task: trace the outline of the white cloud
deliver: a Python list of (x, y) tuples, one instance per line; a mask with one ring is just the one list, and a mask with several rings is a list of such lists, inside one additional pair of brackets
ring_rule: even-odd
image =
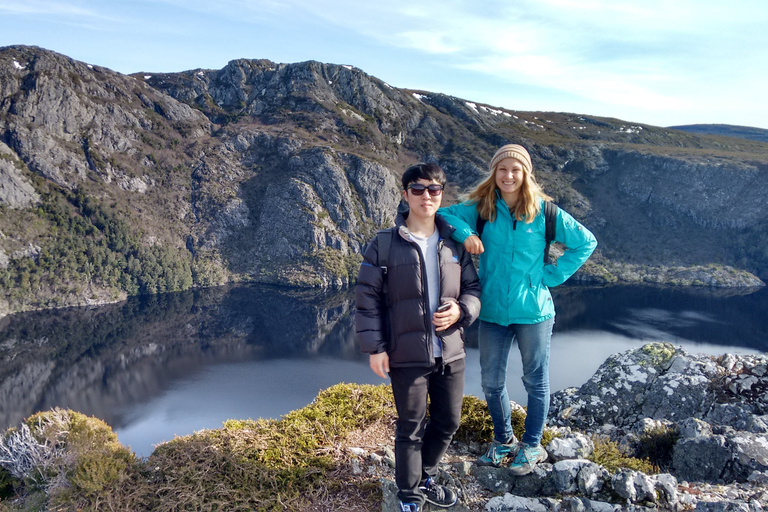
[(647, 0), (643, 2), (608, 0), (533, 0), (485, 5), (467, 2), (421, 2), (417, 8), (410, 2), (396, 0), (379, 6), (364, 3), (342, 2), (335, 9), (324, 1), (306, 7), (320, 16), (386, 44), (407, 48), (425, 55), (451, 57), (447, 65), (487, 75), (514, 85), (543, 88), (604, 105), (604, 110), (624, 106), (626, 111), (669, 112), (702, 109), (704, 103), (721, 105), (725, 109), (745, 109), (734, 96), (745, 95), (753, 107), (764, 102), (757, 86), (767, 81), (762, 63), (768, 61), (768, 4), (762, 0), (725, 2), (717, 0)]

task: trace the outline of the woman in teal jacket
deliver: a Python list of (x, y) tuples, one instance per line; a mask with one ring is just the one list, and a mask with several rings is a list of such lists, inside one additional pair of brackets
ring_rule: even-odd
[[(557, 212), (555, 240), (566, 246), (564, 254), (553, 264), (544, 264), (545, 240), (544, 202), (552, 199), (542, 191), (534, 178), (530, 156), (525, 148), (513, 143), (500, 148), (490, 162), (490, 176), (469, 193), (465, 201), (438, 211), (456, 230), (452, 237), (459, 242), (472, 254), (480, 254), (479, 275), (482, 289), (479, 331), (479, 343), (482, 385), (494, 427), (494, 440), (485, 454), (478, 458), (477, 464), (499, 466), (506, 457), (515, 457), (509, 467), (513, 474), (528, 474), (538, 462), (546, 460), (548, 455), (540, 443), (549, 408), (549, 361), (550, 343), (555, 312), (549, 288), (563, 283), (582, 265), (595, 249), (597, 243), (591, 232), (561, 209)], [(527, 414), (522, 442), (518, 443), (512, 430), (510, 402), (506, 387), (506, 372), (509, 353), (514, 340), (518, 343), (523, 365), (523, 382), (528, 395)], [(478, 216), (486, 219), (481, 240), (475, 232)]]

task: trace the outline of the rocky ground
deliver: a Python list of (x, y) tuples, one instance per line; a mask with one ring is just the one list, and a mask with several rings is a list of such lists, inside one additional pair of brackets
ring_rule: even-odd
[[(492, 488), (493, 482), (521, 480), (527, 477), (512, 477), (504, 468), (490, 469), (476, 466), (475, 461), (481, 450), (461, 443), (453, 443), (441, 467), (440, 478), (443, 483), (457, 489), (460, 499), (459, 503), (447, 510), (459, 512), (557, 511), (660, 510), (760, 511), (768, 508), (768, 472), (756, 474), (751, 481), (741, 483), (717, 484), (681, 481), (673, 487), (677, 497), (674, 503), (654, 503), (648, 500), (643, 504), (632, 503), (630, 499), (610, 502), (582, 496), (577, 492), (559, 492), (552, 496), (522, 496)], [(366, 477), (376, 480), (382, 487), (382, 512), (391, 512), (397, 510), (396, 487), (394, 483), (394, 459), (393, 446), (394, 436), (393, 429), (389, 436), (389, 444), (379, 444), (379, 432), (367, 439), (359, 437), (360, 445), (347, 447), (351, 462), (348, 467), (352, 478)], [(346, 503), (347, 510), (368, 510), (369, 504), (362, 501), (356, 504)], [(541, 465), (547, 473), (554, 470), (549, 462)], [(442, 510), (435, 507), (426, 510)]]
[[(551, 457), (530, 475), (515, 477), (504, 468), (477, 467), (474, 462), (485, 446), (453, 443), (440, 472), (440, 481), (457, 489), (461, 501), (449, 510), (462, 511), (553, 511), (664, 510), (759, 511), (768, 508), (768, 400), (768, 359), (764, 357), (724, 355), (718, 358), (690, 354), (669, 344), (651, 344), (610, 357), (584, 386), (555, 393), (548, 427), (557, 435), (547, 447)], [(382, 489), (382, 512), (396, 510), (393, 449), (394, 429), (392, 424), (381, 424), (349, 438), (344, 446), (350, 478), (374, 480)], [(603, 436), (632, 453), (644, 440), (655, 439), (670, 466), (655, 474), (625, 468), (612, 471), (587, 459), (593, 454), (595, 436)], [(658, 433), (674, 433), (667, 439)]]

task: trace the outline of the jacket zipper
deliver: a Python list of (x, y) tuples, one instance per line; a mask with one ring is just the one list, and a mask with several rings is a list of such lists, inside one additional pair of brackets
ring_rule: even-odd
[[(427, 335), (428, 364), (434, 365), (434, 356), (432, 347), (431, 330), (431, 319), (428, 315), (429, 309), (429, 297), (428, 284), (424, 289), (422, 305), (427, 313), (425, 316), (425, 331)], [(417, 244), (411, 240), (408, 241), (414, 245), (419, 258), (422, 281), (422, 283), (427, 284), (427, 279), (425, 261), (422, 252)], [(438, 265), (439, 263), (439, 243), (438, 245)]]
[[(438, 308), (439, 306), (439, 298), (442, 297), (442, 264), (441, 255), (444, 244), (442, 237), (438, 242), (437, 252), (438, 274)], [(445, 355), (446, 349), (443, 337), (437, 334), (437, 332), (435, 333), (442, 350), (441, 359), (441, 374), (444, 374), (445, 370)], [(430, 338), (430, 349), (432, 349), (431, 337), (432, 327), (430, 324), (429, 328)], [(432, 357), (432, 363), (434, 363), (434, 357)]]

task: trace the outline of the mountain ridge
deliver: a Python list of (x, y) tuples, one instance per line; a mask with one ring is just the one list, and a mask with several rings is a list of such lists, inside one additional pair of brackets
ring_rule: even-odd
[(296, 286), (343, 287), (354, 283), (361, 249), (376, 230), (391, 223), (399, 203), (398, 175), (414, 161), (436, 161), (450, 178), (445, 200), (450, 203), (485, 175), (487, 162), (497, 147), (511, 141), (529, 148), (539, 180), (559, 204), (596, 233), (601, 246), (577, 279), (583, 282), (647, 281), (653, 269), (686, 268), (689, 274), (660, 279), (670, 284), (755, 285), (768, 276), (768, 230), (763, 206), (768, 178), (768, 144), (750, 140), (691, 134), (671, 129), (579, 114), (515, 111), (431, 92), (395, 88), (355, 67), (315, 62), (277, 64), (265, 59), (235, 59), (220, 70), (122, 74), (33, 46), (0, 47), (0, 312), (119, 300), (128, 294), (153, 293), (232, 282), (251, 281)]
[(723, 124), (693, 124), (687, 125), (670, 126), (669, 128), (697, 134), (725, 136), (749, 139), (764, 142), (768, 142), (768, 129), (746, 126)]

